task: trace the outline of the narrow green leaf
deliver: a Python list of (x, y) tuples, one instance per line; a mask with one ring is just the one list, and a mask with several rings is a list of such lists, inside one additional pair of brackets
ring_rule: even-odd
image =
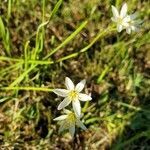
[(76, 35), (80, 33), (81, 30), (85, 27), (88, 22), (89, 21), (84, 21), (71, 35), (65, 40), (57, 47), (54, 49), (48, 54), (46, 54), (48, 55), (43, 58), (46, 59), (52, 55), (52, 54), (56, 53), (59, 49), (63, 47), (67, 44), (74, 38), (75, 38)]

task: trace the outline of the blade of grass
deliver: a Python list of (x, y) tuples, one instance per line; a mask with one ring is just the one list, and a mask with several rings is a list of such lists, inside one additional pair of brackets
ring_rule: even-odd
[(118, 104), (128, 108), (131, 109), (138, 111), (141, 111), (150, 113), (150, 111), (139, 107), (136, 107), (132, 105), (125, 103), (121, 102), (117, 102)]
[[(69, 43), (80, 31), (84, 28), (87, 23), (87, 21), (83, 22), (69, 37), (64, 41), (55, 49), (50, 53), (50, 55), (49, 54), (45, 57), (43, 58), (46, 59), (52, 54), (54, 53), (62, 47)], [(37, 65), (37, 64), (32, 66), (22, 74), (12, 83), (11, 83), (9, 87), (12, 87), (21, 82), (27, 74), (33, 70)]]
[(49, 22), (50, 20), (57, 12), (63, 1), (64, 0), (59, 0), (56, 4), (54, 8), (50, 14), (49, 18)]
[[(21, 82), (27, 74), (33, 70), (37, 65), (32, 65), (31, 67), (22, 74), (11, 84), (10, 85), (9, 87), (12, 87)], [(56, 4), (51, 14), (50, 13), (49, 21), (51, 19), (58, 10), (62, 2), (62, 0), (59, 0)], [(49, 22), (45, 22), (40, 25), (43, 26), (47, 24)]]
[(9, 87), (12, 87), (16, 85), (22, 81), (29, 72), (33, 70), (36, 66), (37, 65), (34, 65), (32, 66), (19, 76), (15, 81), (11, 83)]
[[(48, 20), (48, 22), (47, 25), (50, 21), (54, 16), (57, 12), (63, 1), (64, 0), (59, 0), (54, 7), (54, 8), (50, 14)], [(38, 32), (33, 32), (29, 38), (29, 39), (33, 38), (36, 34)], [(43, 18), (44, 17), (44, 13), (42, 16), (43, 23), (44, 22), (45, 22)], [(45, 9), (44, 7), (44, 11), (45, 13)]]
[(9, 56), (11, 56), (10, 49), (10, 36), (8, 28), (4, 26), (4, 24), (2, 19), (0, 16), (0, 37), (2, 38), (2, 42), (6, 51), (5, 53)]
[(42, 51), (43, 47), (44, 33), (45, 32), (43, 27), (48, 24), (48, 20), (47, 22), (44, 22), (40, 24), (37, 30), (36, 37), (36, 45), (33, 51), (31, 58), (31, 59), (35, 60), (36, 59), (38, 58), (36, 58), (38, 53)]
[[(57, 50), (65, 45), (79, 32), (80, 32), (80, 31), (87, 23), (87, 22), (86, 20), (83, 24), (82, 23), (80, 27), (82, 28), (77, 28), (77, 30), (72, 34), (61, 44), (55, 49), (54, 49), (53, 53), (57, 51)], [(11, 84), (10, 85), (9, 87), (13, 87), (14, 86), (18, 83), (22, 81), (26, 75), (36, 67), (36, 65), (33, 66), (27, 70), (19, 77)], [(102, 35), (105, 35), (105, 32), (109, 30), (107, 30), (103, 33), (100, 32), (96, 38), (94, 38), (92, 42), (86, 47), (80, 50), (81, 53), (84, 52), (90, 48)], [(78, 53), (76, 53), (72, 55), (74, 56), (74, 57), (78, 55)], [(64, 59), (60, 59), (60, 60), (57, 61), (59, 62), (63, 60)], [(68, 58), (72, 58), (70, 56), (72, 56), (71, 54)], [(111, 30), (114, 30), (112, 27)], [(64, 61), (66, 58), (65, 56)], [(50, 63), (49, 61), (48, 63)], [(46, 57), (45, 58), (46, 60)]]
[(72, 40), (74, 39), (77, 34), (79, 34), (82, 29), (87, 25), (88, 21), (84, 21), (72, 34), (59, 45), (59, 46), (54, 49), (48, 54), (44, 57), (44, 59), (48, 59), (52, 54), (56, 53), (59, 49), (63, 47), (67, 44)]
[(12, 4), (12, 0), (8, 0), (8, 7), (7, 11), (8, 9), (7, 14), (7, 23), (8, 23), (11, 16), (11, 10)]
[[(42, 65), (46, 64), (45, 65), (53, 64), (55, 62), (53, 61), (48, 61), (44, 60), (46, 61), (42, 60), (28, 60), (28, 64), (33, 64)], [(6, 57), (0, 56), (0, 60), (3, 61), (14, 62), (25, 63), (25, 59), (21, 59)]]
[(3, 21), (1, 17), (0, 18), (0, 37), (4, 38), (5, 34), (5, 29)]
[[(60, 62), (65, 60), (70, 59), (77, 56), (81, 53), (85, 52), (86, 51), (90, 48), (91, 48), (93, 44), (97, 42), (98, 39), (99, 41), (99, 38), (103, 37), (105, 34), (115, 30), (116, 29), (109, 27), (111, 28), (109, 28), (102, 32), (100, 31), (98, 35), (93, 39), (91, 43), (82, 49), (78, 52), (72, 53), (74, 54), (70, 54), (67, 56), (65, 56), (57, 60), (56, 62)], [(32, 63), (41, 65), (46, 64), (52, 64), (55, 62), (51, 61), (37, 60), (28, 60), (28, 63)], [(18, 61), (24, 62), (24, 60), (22, 59), (18, 59), (6, 57), (0, 56), (0, 60), (12, 61), (16, 61), (20, 62)]]
[[(65, 60), (70, 59), (77, 56), (81, 53), (85, 52), (86, 51), (90, 48), (91, 48), (93, 44), (97, 42), (98, 39), (99, 41), (99, 38), (103, 37), (105, 34), (115, 30), (114, 28), (110, 27), (108, 28), (104, 31), (101, 32), (101, 30), (99, 33), (92, 41), (91, 43), (82, 49), (78, 52), (72, 53), (74, 54), (70, 54), (67, 56), (65, 56), (57, 60), (56, 62), (60, 62)], [(28, 63), (43, 64), (51, 64), (55, 62), (51, 61), (37, 60), (36, 60), (28, 60)], [(0, 56), (0, 60), (13, 61), (19, 61), (17, 62), (21, 61), (24, 62), (24, 61), (23, 59), (19, 59), (6, 57)], [(64, 43), (60, 44), (63, 45), (63, 44)]]
[(24, 59), (25, 71), (27, 70), (28, 66), (28, 50), (29, 42), (28, 40), (25, 44), (24, 53)]
[(41, 87), (0, 87), (1, 90), (25, 90), (29, 91), (30, 90), (35, 91), (39, 91), (52, 92), (53, 90), (53, 89)]
[(0, 77), (1, 77), (7, 74), (9, 72), (7, 71), (12, 72), (13, 72), (19, 68), (23, 63), (24, 62), (21, 62), (14, 64), (8, 67), (4, 68), (1, 70), (0, 71)]
[(112, 27), (108, 27), (106, 30), (102, 31), (99, 32), (97, 36), (93, 39), (91, 43), (82, 49), (80, 51), (69, 55), (59, 59), (58, 60), (57, 62), (59, 62), (72, 58), (77, 56), (81, 53), (83, 53), (87, 51), (87, 50), (93, 46), (93, 44), (94, 44), (102, 37), (106, 35), (106, 34), (116, 30), (116, 29)]

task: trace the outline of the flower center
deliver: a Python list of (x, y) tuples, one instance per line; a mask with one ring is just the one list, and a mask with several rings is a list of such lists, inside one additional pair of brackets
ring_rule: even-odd
[(66, 129), (69, 128), (73, 125), (75, 125), (76, 119), (76, 117), (74, 113), (70, 113), (69, 115), (68, 113), (68, 116), (64, 123), (65, 126), (64, 126)]
[(118, 17), (118, 23), (121, 24), (122, 24), (123, 20), (121, 17)]
[(75, 114), (74, 113), (70, 113), (68, 116), (69, 123), (71, 124), (75, 123), (76, 119)]
[(78, 97), (78, 93), (74, 90), (72, 90), (71, 92), (70, 90), (69, 97), (72, 101), (77, 99)]

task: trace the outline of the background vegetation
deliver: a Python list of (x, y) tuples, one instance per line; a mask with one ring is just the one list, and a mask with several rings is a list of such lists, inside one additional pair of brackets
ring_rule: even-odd
[[(150, 136), (150, 74), (150, 53), (149, 49), (150, 45), (149, 22), (150, 13), (149, 8), (149, 2), (145, 0), (130, 0), (126, 1), (128, 5), (130, 13), (139, 12), (139, 18), (144, 21), (139, 32), (129, 35), (124, 31), (118, 33), (110, 18), (112, 17), (111, 5), (116, 5), (119, 9), (124, 1), (118, 0), (106, 1), (98, 0), (40, 0), (0, 0), (0, 149), (9, 150), (31, 149), (35, 150), (52, 149), (63, 149), (68, 150), (72, 149), (99, 150), (107, 149), (120, 150), (124, 149), (129, 150), (149, 150)], [(61, 100), (50, 91), (54, 88), (64, 87), (64, 80), (67, 75), (76, 83), (85, 78), (87, 81), (85, 92), (92, 94), (93, 101), (82, 103), (84, 116), (82, 120), (88, 129), (87, 131), (77, 130), (76, 135), (73, 141), (66, 131), (60, 135), (58, 133), (59, 126), (52, 120), (62, 113), (56, 109)]]

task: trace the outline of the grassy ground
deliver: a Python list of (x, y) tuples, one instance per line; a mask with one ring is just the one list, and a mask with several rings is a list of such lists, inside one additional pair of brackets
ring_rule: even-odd
[[(118, 33), (114, 25), (110, 19), (112, 15), (111, 8), (112, 4), (120, 8), (124, 1), (118, 0), (108, 1), (90, 0), (63, 0), (44, 0), (40, 1), (36, 0), (29, 1), (11, 0), (0, 0), (0, 149), (9, 150), (31, 149), (36, 150), (51, 149), (62, 150), (60, 149), (71, 150), (69, 149), (102, 150), (108, 149), (117, 150), (149, 150), (150, 136), (150, 79), (150, 50), (149, 52), (150, 44), (149, 24), (148, 20), (150, 15), (148, 0), (128, 0), (129, 12), (139, 12), (139, 17), (144, 21), (139, 32), (128, 35), (125, 31)], [(61, 99), (51, 92), (53, 88), (64, 87), (64, 80), (67, 75), (76, 83), (85, 78), (87, 81), (85, 91), (91, 93), (93, 100), (86, 103), (82, 103), (82, 111), (84, 114), (83, 120), (88, 129), (84, 131), (77, 129), (76, 135), (73, 141), (67, 131), (58, 135), (58, 124), (52, 120), (62, 113), (56, 109)]]

